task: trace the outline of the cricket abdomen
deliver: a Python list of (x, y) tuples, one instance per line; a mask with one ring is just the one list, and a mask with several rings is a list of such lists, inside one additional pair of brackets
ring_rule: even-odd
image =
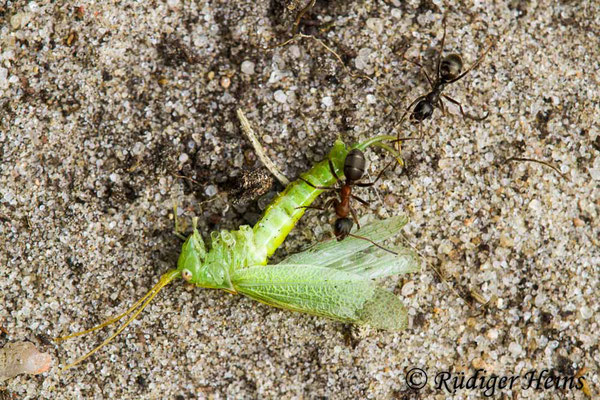
[[(254, 227), (254, 241), (257, 257), (261, 262), (256, 264), (266, 264), (267, 260), (283, 242), (305, 211), (305, 206), (309, 206), (324, 190), (312, 187), (300, 179), (293, 182), (281, 193), (277, 197), (265, 211), (263, 216)], [(345, 158), (348, 152), (344, 143), (338, 140), (334, 145), (327, 158), (317, 164), (307, 172), (300, 176), (316, 186), (331, 186), (336, 180), (330, 171), (329, 160), (331, 160), (338, 176), (343, 176), (343, 167)]]

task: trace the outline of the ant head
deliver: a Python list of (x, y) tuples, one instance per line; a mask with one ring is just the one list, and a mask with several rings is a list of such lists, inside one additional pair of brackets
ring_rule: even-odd
[(334, 233), (338, 241), (345, 239), (349, 235), (351, 230), (353, 226), (353, 221), (348, 218), (338, 218), (334, 224)]
[(344, 164), (344, 172), (345, 178), (349, 181), (356, 181), (360, 179), (363, 175), (365, 170), (366, 162), (364, 154), (361, 150), (357, 149), (352, 149), (348, 154), (345, 159)]
[(452, 53), (448, 55), (442, 59), (440, 66), (440, 76), (442, 81), (446, 82), (455, 79), (460, 75), (463, 65), (460, 55)]
[(420, 122), (431, 117), (433, 113), (434, 108), (431, 102), (425, 99), (418, 102), (414, 109), (412, 113), (411, 118), (419, 122)]

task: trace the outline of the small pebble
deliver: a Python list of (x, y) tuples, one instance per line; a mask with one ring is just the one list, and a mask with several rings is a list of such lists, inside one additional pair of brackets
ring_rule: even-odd
[(287, 102), (287, 97), (283, 90), (278, 90), (274, 93), (274, 97), (275, 101), (276, 101), (283, 104)]
[(189, 160), (189, 156), (185, 153), (182, 153), (179, 157), (179, 162), (181, 163), (185, 163)]
[(576, 227), (581, 227), (585, 225), (585, 222), (579, 218), (574, 218), (573, 221), (573, 225)]
[(255, 64), (251, 61), (245, 60), (247, 61), (242, 62), (241, 67), (242, 74), (243, 73), (249, 75), (253, 75), (255, 72)]
[(539, 308), (543, 306), (544, 306), (547, 301), (547, 297), (545, 293), (539, 293), (535, 298), (534, 302), (535, 306)]
[(329, 107), (333, 106), (333, 99), (329, 96), (327, 96), (322, 98), (322, 104), (327, 107)]
[(582, 306), (580, 310), (581, 317), (584, 319), (588, 319), (592, 317), (593, 316), (593, 312), (589, 307), (585, 306)]
[(220, 85), (225, 89), (229, 88), (231, 84), (231, 82), (230, 78), (225, 76), (226, 77), (222, 77), (220, 81)]
[(500, 237), (500, 246), (506, 248), (512, 248), (514, 245), (514, 240), (507, 234), (502, 233)]
[(9, 87), (8, 78), (7, 80), (8, 74), (8, 70), (5, 68), (0, 68), (0, 89), (5, 89)]
[(415, 289), (415, 285), (414, 281), (408, 281), (410, 282), (406, 282), (402, 287), (402, 288), (401, 292), (403, 296), (407, 296), (411, 295), (414, 291)]
[(383, 32), (384, 26), (383, 20), (379, 18), (368, 18), (366, 22), (366, 26), (371, 30), (377, 34), (379, 35)]
[(489, 330), (488, 330), (486, 334), (487, 338), (491, 341), (495, 341), (499, 336), (498, 330), (494, 328), (493, 328)]
[(210, 197), (211, 197), (217, 194), (217, 189), (214, 185), (210, 185), (205, 188), (205, 194)]
[(523, 350), (521, 345), (515, 342), (513, 342), (509, 344), (508, 349), (513, 355), (514, 357), (518, 357), (522, 352), (522, 350)]

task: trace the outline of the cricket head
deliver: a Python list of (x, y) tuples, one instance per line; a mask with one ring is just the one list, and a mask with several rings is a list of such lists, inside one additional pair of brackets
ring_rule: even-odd
[(205, 245), (201, 235), (194, 225), (193, 232), (183, 244), (180, 256), (178, 262), (177, 269), (180, 273), (182, 278), (186, 281), (200, 287), (222, 289), (230, 289), (231, 284), (226, 269), (218, 263), (211, 262), (212, 258), (207, 253)]

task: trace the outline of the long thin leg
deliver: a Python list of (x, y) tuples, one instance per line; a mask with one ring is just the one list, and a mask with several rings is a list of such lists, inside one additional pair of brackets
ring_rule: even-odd
[(483, 116), (481, 118), (480, 116), (476, 116), (465, 113), (461, 104), (457, 101), (453, 99), (446, 95), (442, 95), (443, 97), (454, 104), (459, 106), (463, 118), (471, 119), (477, 121), (481, 121), (485, 119), (489, 116), (489, 113), (485, 112), (487, 113)]
[(493, 47), (493, 43), (484, 52), (474, 64), (461, 74), (459, 76), (452, 80), (447, 82), (447, 84), (449, 84), (457, 81), (462, 78), (468, 73), (472, 70), (476, 68), (483, 60), (484, 58), (491, 49)]
[(440, 98), (437, 104), (438, 107), (442, 112), (445, 117), (446, 113), (446, 112), (444, 104), (441, 98)]
[[(427, 95), (422, 95), (418, 97), (407, 107), (407, 108), (401, 119), (399, 123), (394, 126), (392, 130), (396, 129), (396, 127), (400, 126), (410, 111), (411, 108), (419, 101), (427, 97), (425, 96)], [(399, 143), (401, 140), (400, 136), (400, 132), (398, 130), (396, 142)]]
[(325, 211), (326, 209), (325, 207), (313, 206), (299, 206), (295, 208), (298, 209), (314, 209), (322, 211)]
[(370, 205), (368, 204), (370, 203), (366, 201), (355, 195), (351, 195), (351, 197), (355, 200), (359, 201), (362, 204), (366, 206)]
[(335, 169), (331, 160), (330, 158), (328, 161), (330, 170), (332, 174), (336, 179), (336, 181), (340, 181), (340, 179), (337, 174), (336, 175)]
[(332, 187), (321, 186), (317, 186), (313, 184), (309, 181), (301, 177), (297, 178), (301, 180), (310, 186), (316, 189), (324, 190), (328, 190), (330, 191), (336, 189)]
[(440, 70), (442, 55), (444, 47), (446, 35), (446, 15), (445, 13), (442, 21), (443, 29), (443, 34), (438, 55), (437, 66), (437, 79), (440, 79), (441, 73), (440, 75)]
[(413, 60), (406, 58), (404, 58), (405, 60), (410, 62), (420, 68), (420, 72), (422, 72), (425, 76), (431, 87), (433, 88), (433, 82), (432, 80), (427, 73), (424, 67), (419, 63)]
[(425, 96), (427, 95), (422, 95), (418, 97), (407, 107), (406, 112), (409, 112), (412, 107), (419, 101), (427, 97)]
[(419, 122), (418, 127), (418, 133), (419, 135), (417, 139), (420, 140), (423, 138), (423, 132), (422, 125), (423, 127), (423, 122), (421, 122), (423, 121)]
[(354, 184), (355, 186), (362, 187), (369, 187), (374, 185), (381, 177), (385, 171), (392, 163), (393, 162), (390, 162), (381, 170), (374, 181), (367, 183), (363, 183), (359, 182)]
[(395, 142), (393, 143), (400, 142), (410, 140), (420, 140), (423, 138), (422, 129), (423, 122), (421, 121), (417, 123), (418, 129), (418, 136), (416, 137), (408, 137), (398, 138), (392, 142)]
[(358, 230), (360, 230), (360, 224), (357, 217), (355, 210), (352, 208), (350, 208), (351, 213), (355, 223), (356, 223)]
[(330, 198), (332, 199), (327, 200), (323, 206), (322, 207), (316, 206), (299, 206), (295, 208), (298, 209), (316, 209), (321, 211), (325, 211), (330, 208), (331, 208), (332, 204), (333, 206), (337, 200), (334, 198)]

